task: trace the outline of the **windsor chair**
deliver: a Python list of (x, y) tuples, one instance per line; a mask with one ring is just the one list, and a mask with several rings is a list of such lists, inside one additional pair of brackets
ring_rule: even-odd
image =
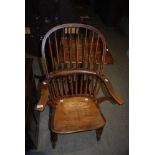
[[(57, 139), (58, 134), (79, 132), (81, 131), (96, 130), (96, 136), (98, 141), (101, 137), (102, 131), (106, 121), (99, 107), (99, 104), (106, 100), (117, 103), (119, 105), (123, 104), (123, 99), (117, 95), (118, 94), (114, 91), (110, 82), (105, 75), (103, 66), (105, 58), (106, 50), (106, 43), (104, 38), (102, 34), (95, 28), (89, 25), (73, 23), (56, 26), (48, 31), (44, 37), (42, 43), (42, 48), (41, 46), (42, 54), (43, 66), (46, 77), (42, 84), (42, 88), (41, 97), (39, 102), (36, 108), (39, 111), (43, 111), (46, 105), (49, 104), (52, 110), (51, 115), (51, 138), (53, 147), (55, 147)], [(103, 96), (99, 97), (99, 91), (103, 92)]]

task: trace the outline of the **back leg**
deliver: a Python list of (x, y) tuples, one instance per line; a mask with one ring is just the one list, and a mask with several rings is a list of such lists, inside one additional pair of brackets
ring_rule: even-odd
[(102, 127), (101, 127), (97, 129), (96, 130), (96, 135), (97, 141), (99, 141), (101, 137), (103, 130), (104, 126)]
[(55, 148), (56, 147), (56, 143), (58, 138), (58, 134), (51, 131), (51, 137), (52, 147)]

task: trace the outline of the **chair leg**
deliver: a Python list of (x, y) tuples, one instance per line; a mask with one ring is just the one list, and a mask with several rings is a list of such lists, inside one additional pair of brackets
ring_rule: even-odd
[(101, 137), (103, 129), (103, 127), (99, 127), (101, 128), (96, 129), (96, 135), (97, 141), (99, 141)]
[(55, 148), (56, 147), (56, 143), (58, 138), (58, 134), (51, 131), (51, 137), (52, 147)]

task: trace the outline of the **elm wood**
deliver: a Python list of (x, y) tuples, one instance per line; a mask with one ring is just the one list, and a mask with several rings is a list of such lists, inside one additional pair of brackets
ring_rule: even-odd
[(84, 74), (93, 75), (97, 75), (97, 73), (93, 71), (86, 70), (80, 69), (73, 69), (71, 70), (66, 70), (60, 71), (56, 71), (49, 73), (49, 77), (50, 79), (62, 76), (64, 76), (76, 74)]
[(79, 52), (78, 51), (79, 47), (78, 49), (79, 43), (79, 32), (78, 30), (78, 35), (76, 41), (76, 68), (78, 68), (78, 54)]
[(69, 87), (71, 90), (71, 95), (73, 95), (73, 81), (72, 76), (69, 76)]
[(98, 83), (96, 78), (96, 80), (95, 85), (93, 91), (95, 98), (96, 96), (96, 91)]
[(107, 78), (104, 77), (106, 76), (102, 76), (99, 78), (103, 81), (101, 82), (104, 83), (107, 89), (107, 90), (111, 96), (118, 105), (120, 105), (124, 104), (124, 102), (123, 98), (116, 93), (116, 91), (114, 91), (114, 90), (111, 83), (110, 82)]
[(56, 147), (56, 143), (58, 139), (58, 134), (51, 131), (51, 137), (52, 147), (55, 148)]
[[(88, 53), (88, 51), (82, 48), (82, 41), (83, 43), (82, 39), (79, 39), (78, 54), (78, 63), (87, 63), (90, 61), (91, 61), (95, 64), (100, 64), (100, 56), (99, 56), (101, 52), (101, 48), (97, 48), (102, 46), (97, 44), (100, 44), (98, 43), (99, 41), (99, 36), (96, 43), (88, 43), (88, 46), (90, 46), (92, 51), (92, 49), (95, 49), (94, 56), (95, 57), (90, 56), (92, 55)], [(113, 59), (110, 51), (107, 50), (109, 49), (106, 49), (104, 61), (103, 63), (106, 64), (113, 64)], [(64, 49), (67, 50), (68, 46), (67, 43), (67, 39), (64, 39), (64, 46), (60, 48), (60, 59), (62, 62), (63, 58), (63, 53), (64, 55), (63, 51)], [(66, 56), (65, 63), (70, 63), (69, 53), (67, 52), (66, 52)], [(72, 63), (76, 63), (77, 65), (76, 54), (75, 54), (73, 55), (72, 56)], [(70, 40), (72, 46), (73, 47), (75, 43), (74, 44), (75, 40), (73, 39)], [(89, 58), (88, 59), (84, 57), (86, 56), (84, 55), (89, 55)], [(72, 48), (72, 52), (75, 53), (77, 52)], [(84, 58), (85, 58), (85, 62), (84, 62)], [(96, 65), (93, 66), (96, 67)], [(89, 52), (91, 53), (90, 50)]]
[(57, 79), (53, 79), (53, 83), (55, 90), (55, 97), (58, 97), (59, 95), (58, 84)]
[[(98, 94), (101, 87), (100, 86), (100, 82), (97, 82), (96, 90), (95, 88), (94, 91), (94, 95), (96, 98)], [(97, 80), (98, 80), (98, 79), (97, 78)]]
[[(75, 73), (80, 74), (85, 74), (94, 75), (98, 77), (102, 82), (102, 84), (104, 84), (106, 86), (107, 90), (111, 96), (116, 102), (116, 103), (120, 105), (124, 103), (124, 100), (119, 96), (118, 95), (114, 90), (110, 82), (104, 75), (100, 76), (100, 75), (92, 71), (84, 70), (68, 70), (66, 71), (56, 71), (50, 74), (49, 75), (49, 76), (51, 79), (54, 78), (61, 76), (65, 76), (75, 74)], [(57, 94), (59, 92), (57, 92), (58, 90), (56, 89)], [(82, 92), (82, 91), (83, 90), (79, 91)]]
[[(95, 28), (91, 26), (83, 24), (72, 23), (70, 24), (65, 24), (57, 26), (48, 31), (44, 38), (42, 42), (42, 57), (47, 83), (49, 90), (49, 96), (51, 97), (50, 104), (53, 110), (51, 118), (51, 129), (53, 134), (60, 133), (68, 133), (91, 130), (96, 130), (97, 141), (99, 140), (105, 123), (105, 119), (100, 110), (98, 104), (106, 100), (114, 101), (121, 105), (123, 101), (115, 92), (112, 87), (109, 81), (104, 74), (103, 66), (105, 62), (106, 54), (106, 43), (104, 38), (102, 34)], [(45, 52), (51, 52), (55, 51), (56, 54), (55, 58), (53, 52), (53, 58), (55, 61), (55, 66), (58, 66), (51, 71), (47, 66), (46, 57)], [(104, 87), (108, 95), (103, 98), (103, 97), (98, 100), (97, 98), (99, 90)], [(46, 43), (48, 38), (54, 38), (55, 46), (49, 46), (49, 49), (45, 48)], [(57, 138), (53, 140), (54, 146)], [(51, 50), (50, 47), (56, 48)], [(61, 65), (64, 66), (61, 69)], [(49, 61), (48, 65), (50, 65)]]
[(51, 126), (52, 131), (56, 133), (70, 133), (82, 131), (93, 130), (104, 126), (105, 124), (105, 119), (97, 105), (95, 101), (92, 99), (88, 97), (71, 97), (73, 98), (67, 97), (69, 98), (65, 98), (62, 100), (57, 101), (57, 105), (56, 105), (52, 119)]
[[(69, 40), (68, 38), (69, 42), (69, 49), (68, 47), (69, 55), (70, 67), (72, 70), (72, 61), (71, 48), (71, 43), (72, 45), (71, 40), (72, 39), (71, 36), (72, 32), (70, 32), (69, 32), (69, 28), (67, 29), (68, 31), (67, 32), (69, 35)], [(70, 30), (71, 31), (71, 28)]]
[[(98, 104), (102, 103), (107, 100), (109, 100), (111, 102), (115, 102), (119, 105), (123, 104), (124, 102), (124, 100), (119, 96), (115, 93), (110, 96), (102, 97), (101, 96), (98, 100), (97, 98), (98, 103), (97, 101)], [(110, 87), (109, 92), (113, 93), (114, 90), (113, 89), (111, 86), (111, 84), (106, 82), (106, 87), (108, 87), (108, 89), (110, 85), (111, 89)], [(40, 102), (43, 106), (44, 104), (45, 103), (47, 102), (43, 102), (39, 101), (38, 104), (41, 105), (39, 104)], [(43, 95), (46, 95), (47, 96), (44, 92), (42, 96), (42, 98), (46, 98), (47, 97), (43, 97)], [(64, 96), (68, 97), (70, 96), (66, 93), (66, 95)], [(45, 109), (41, 110), (37, 109), (35, 110), (42, 111)], [(50, 94), (49, 93), (49, 92), (46, 91), (46, 93)], [(75, 94), (74, 96), (76, 96)], [(46, 106), (46, 104), (44, 105)]]
[[(64, 29), (63, 27), (62, 34), (63, 32), (62, 39), (62, 46), (63, 48), (64, 46)], [(64, 60), (64, 64), (65, 62), (65, 53), (64, 47), (63, 49), (64, 56), (63, 54), (64, 58), (63, 56)]]
[(65, 95), (68, 95), (68, 88), (67, 85), (68, 87), (67, 82), (67, 77), (64, 77), (65, 79), (64, 83)]
[[(90, 71), (90, 64), (91, 66), (90, 61), (91, 61), (90, 58), (92, 51), (92, 47), (94, 39), (94, 31), (93, 34), (91, 38), (90, 49), (88, 53), (88, 68)], [(95, 44), (95, 46), (96, 46), (96, 45)]]
[[(76, 46), (76, 69), (78, 69), (78, 56), (79, 50), (78, 52), (79, 40), (79, 30), (77, 27), (77, 33)], [(75, 76), (75, 82), (76, 80), (75, 89), (75, 93), (77, 96), (78, 92), (78, 80), (79, 80), (82, 78), (76, 75)]]
[(75, 81), (76, 81), (75, 86), (75, 93), (77, 96), (78, 92), (78, 78), (76, 74), (75, 77), (76, 78)]
[(60, 63), (58, 51), (58, 45), (57, 41), (56, 32), (54, 32), (54, 37), (56, 50), (56, 54), (57, 64), (59, 64)]
[(111, 97), (109, 96), (105, 96), (103, 97), (99, 97), (97, 100), (97, 104), (100, 104), (104, 102), (105, 101), (115, 102), (113, 101), (115, 100)]
[(101, 137), (103, 131), (103, 127), (99, 127), (101, 128), (96, 129), (96, 135), (97, 141), (99, 141)]
[(80, 95), (82, 95), (83, 82), (84, 75), (81, 75), (80, 80)]
[[(70, 64), (70, 69), (74, 68), (73, 67), (72, 62), (72, 55), (74, 55), (70, 53), (72, 53), (71, 48), (72, 42), (71, 44), (72, 36), (72, 28), (67, 28), (67, 32), (66, 33), (68, 36), (67, 42), (68, 44), (69, 60)], [(73, 76), (72, 75), (68, 77), (69, 83), (69, 89), (71, 93), (72, 96), (73, 94)]]
[(62, 98), (64, 96), (63, 89), (62, 78), (60, 80), (60, 91)]
[[(71, 65), (73, 61), (74, 60), (70, 60), (72, 59), (70, 49), (71, 51), (71, 41), (73, 37), (72, 36), (72, 28), (78, 28), (78, 34), (80, 31), (80, 29), (85, 29), (91, 31), (99, 36), (101, 41), (102, 41), (103, 45), (102, 49), (103, 48), (106, 49), (106, 43), (104, 38), (101, 32), (100, 32), (95, 28), (89, 25), (81, 24), (73, 23), (69, 23), (71, 24), (65, 24), (57, 26), (53, 28), (49, 31), (47, 33), (44, 37), (43, 41), (42, 42), (42, 56), (44, 57), (42, 57), (44, 65), (44, 70), (46, 74), (46, 77), (48, 77), (48, 70), (49, 72), (47, 65), (45, 51), (45, 46), (47, 38), (54, 33), (55, 35), (56, 31), (59, 31), (65, 29), (63, 28), (67, 29), (67, 33), (70, 35), (67, 37), (67, 45), (69, 48), (68, 53), (69, 51), (69, 57), (70, 67)], [(61, 53), (61, 52), (60, 48), (58, 52), (58, 50), (56, 47), (56, 51), (57, 53)], [(87, 37), (86, 39), (86, 48), (88, 44), (87, 41)], [(76, 57), (75, 59), (75, 64), (76, 62)], [(64, 47), (63, 45), (63, 50), (64, 48)], [(69, 30), (70, 28), (70, 32)], [(75, 34), (77, 34), (76, 32)], [(64, 43), (62, 44), (64, 45)], [(77, 36), (78, 38), (78, 35)], [(88, 48), (87, 49), (88, 51)], [(79, 53), (78, 54), (79, 56)], [(58, 57), (58, 54), (57, 55)], [(73, 57), (73, 54), (72, 55)], [(78, 61), (79, 63), (79, 60)], [(58, 63), (59, 65), (59, 62)]]
[[(103, 67), (105, 60), (105, 55), (106, 49), (102, 48), (102, 53), (100, 66), (100, 70), (101, 74), (104, 73)], [(102, 46), (104, 46), (103, 43)]]
[(92, 79), (90, 83), (90, 96), (91, 96), (93, 91), (94, 85), (94, 77), (95, 79), (94, 75), (92, 75)]
[(53, 69), (55, 66), (54, 65), (54, 61), (52, 49), (51, 44), (50, 38), (48, 38), (49, 50), (50, 48), (50, 54), (52, 65)]
[[(85, 56), (86, 51), (85, 53), (86, 50), (85, 49), (87, 40), (87, 36), (88, 30), (86, 28), (85, 33), (84, 44), (84, 48), (82, 53), (84, 53), (80, 55), (84, 56), (82, 58), (82, 66), (84, 69)], [(80, 62), (80, 61), (79, 60), (79, 62)]]
[[(35, 106), (35, 110), (40, 111), (40, 112), (44, 111), (45, 107), (46, 106), (48, 102), (48, 98), (49, 94), (48, 85), (47, 84), (45, 85), (42, 84), (41, 89), (41, 95), (36, 107)], [(42, 107), (37, 106), (39, 105), (42, 105)]]
[[(106, 100), (112, 101), (112, 102), (114, 101), (118, 104), (120, 105), (124, 103), (123, 99), (119, 96), (117, 94), (112, 87), (111, 82), (110, 84), (109, 80), (103, 76), (102, 77), (101, 79), (104, 83), (101, 84), (105, 84), (106, 88), (110, 91), (108, 91), (111, 96), (103, 97), (99, 98), (98, 102), (100, 103)], [(49, 91), (47, 85), (42, 85), (41, 95), (40, 99), (38, 103), (38, 105), (43, 105), (45, 104), (48, 98), (47, 96), (49, 95)], [(66, 96), (68, 96), (67, 94), (66, 92)], [(108, 81), (106, 81), (104, 80), (108, 80)], [(44, 100), (45, 102), (43, 102)]]
[(105, 59), (104, 64), (113, 64), (114, 62), (113, 58), (110, 51), (108, 50), (110, 49), (106, 49)]
[[(85, 74), (94, 75), (98, 77), (106, 87), (108, 92), (109, 92), (112, 97), (116, 102), (116, 103), (120, 105), (124, 103), (124, 100), (119, 96), (118, 95), (114, 90), (110, 82), (104, 75), (100, 76), (100, 75), (93, 71), (83, 70), (65, 70), (63, 71), (56, 71), (52, 73), (49, 74), (49, 77), (52, 78), (53, 78), (61, 76), (65, 76), (75, 74)], [(82, 92), (82, 91), (83, 90), (79, 91)], [(106, 81), (107, 80), (109, 81)]]
[[(91, 55), (96, 52), (94, 52), (94, 51), (98, 45), (92, 40), (94, 38), (92, 38), (90, 43), (87, 38), (84, 38), (84, 42), (83, 39), (79, 38), (78, 44), (78, 53), (77, 50), (77, 49), (74, 48), (75, 45), (76, 47), (76, 43), (74, 38), (71, 38), (70, 40), (71, 44), (72, 54), (73, 52), (71, 62), (76, 64), (79, 63), (84, 64), (82, 65), (92, 62), (94, 62), (94, 58), (96, 58), (96, 64), (100, 64), (100, 53), (102, 53), (102, 49), (100, 48), (97, 49), (96, 54), (98, 56), (94, 57)], [(70, 54), (68, 48), (69, 50), (68, 39), (66, 38), (63, 43), (63, 47), (60, 47), (60, 60), (63, 61), (63, 54), (64, 56), (63, 50), (67, 51), (65, 52), (66, 56), (65, 63), (70, 63)], [(78, 54), (78, 63), (77, 61), (77, 57), (77, 52)], [(88, 50), (88, 47), (90, 47), (90, 50)], [(86, 35), (88, 34), (84, 34)], [(86, 37), (88, 36), (84, 36)], [(100, 45), (99, 47), (101, 47)]]
[(52, 79), (51, 84), (52, 85), (48, 84), (48, 85), (50, 89), (49, 89), (51, 93), (50, 98), (51, 96), (51, 98), (54, 103), (54, 100), (56, 96), (55, 92), (54, 81)]
[(55, 98), (60, 97), (61, 96), (59, 86), (59, 78), (55, 78), (53, 83), (55, 84), (56, 95)]
[(88, 75), (86, 75), (86, 78), (84, 91), (85, 97), (87, 95), (88, 87)]
[[(55, 109), (53, 113), (52, 114), (52, 120), (51, 125), (52, 123), (51, 131), (52, 129), (51, 139), (53, 148), (55, 148), (57, 140), (57, 133), (69, 133), (82, 131), (91, 130), (95, 130), (96, 128), (96, 133), (97, 141), (99, 141), (101, 136), (103, 127), (104, 125), (100, 127), (97, 125), (100, 124), (100, 126), (103, 122), (102, 121), (105, 120), (102, 114), (97, 105), (105, 100), (108, 100), (113, 101), (113, 98), (111, 97), (106, 97), (95, 100), (93, 98), (89, 97), (80, 97), (74, 96), (76, 97), (70, 97), (60, 98), (60, 100), (56, 100), (56, 102), (55, 106), (51, 106)], [(95, 109), (98, 109), (98, 112), (95, 111)], [(101, 120), (101, 117), (104, 119), (101, 121), (98, 121)], [(103, 77), (102, 75), (102, 79), (104, 80)], [(107, 80), (106, 78), (106, 82), (107, 84)], [(60, 132), (60, 128), (62, 129)], [(84, 100), (87, 99), (89, 100)], [(55, 119), (55, 124), (54, 122)], [(56, 130), (55, 128), (56, 125)], [(74, 123), (75, 121), (75, 125)], [(72, 126), (73, 124), (73, 128)]]

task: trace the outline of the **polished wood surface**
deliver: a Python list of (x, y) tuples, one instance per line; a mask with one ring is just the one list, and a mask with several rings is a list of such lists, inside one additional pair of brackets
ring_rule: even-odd
[(48, 88), (47, 83), (46, 84), (45, 82), (41, 84), (41, 89), (40, 98), (36, 107), (35, 108), (36, 110), (42, 112), (47, 104), (48, 102), (49, 92)]
[(95, 28), (89, 25), (72, 23), (70, 24), (64, 24), (56, 27), (47, 32), (47, 33), (44, 38), (42, 44), (42, 52), (43, 58), (44, 68), (47, 78), (49, 73), (58, 70), (71, 69), (75, 68), (78, 69), (83, 68), (81, 69), (86, 69), (98, 71), (102, 71), (106, 53), (106, 43), (104, 38), (101, 32)]
[(114, 62), (113, 58), (110, 51), (107, 49), (106, 53), (105, 58), (104, 64), (113, 64)]
[(71, 97), (73, 98), (68, 97), (70, 98), (65, 98), (61, 100), (57, 101), (57, 104), (54, 111), (52, 122), (52, 130), (57, 133), (68, 133), (81, 131), (92, 130), (96, 129), (105, 125), (105, 120), (95, 101), (93, 99), (85, 97)]
[[(84, 58), (86, 64), (87, 62), (88, 64), (88, 60), (89, 61), (93, 62), (94, 60), (94, 56), (96, 56), (96, 63), (99, 64), (100, 62), (100, 56), (102, 52), (102, 46), (101, 41), (98, 47), (98, 49), (99, 50), (95, 51), (96, 47), (96, 44), (97, 40), (94, 41), (91, 48), (92, 48), (92, 52), (91, 52), (89, 57), (89, 50), (87, 49), (85, 49), (85, 54), (83, 58), (83, 53), (84, 47), (82, 38), (80, 38), (78, 42), (78, 63), (82, 63)], [(63, 46), (60, 46), (60, 54), (59, 52), (60, 61), (63, 62), (63, 53), (64, 49), (66, 51), (65, 56), (65, 63), (70, 63), (70, 57), (69, 48), (72, 52), (71, 57), (72, 57), (71, 59), (71, 63), (76, 63), (77, 59), (77, 48), (76, 43), (77, 45), (76, 39), (72, 38), (71, 38), (70, 42), (70, 46), (69, 47), (68, 41), (68, 39), (66, 38), (63, 40), (62, 38), (60, 39), (64, 41), (63, 42)], [(87, 46), (90, 47), (91, 45), (91, 41), (92, 40), (88, 39), (85, 41), (87, 42)], [(90, 60), (89, 58), (90, 56)]]
[[(90, 61), (93, 62), (95, 57), (96, 61), (96, 64), (99, 64), (100, 62), (100, 56), (102, 52), (102, 44), (100, 41), (98, 47), (97, 51), (96, 49), (96, 45), (98, 41), (96, 37), (96, 40), (93, 42), (92, 47), (92, 51), (90, 55)], [(63, 62), (63, 51), (65, 50), (66, 52), (65, 63), (70, 63), (69, 51), (68, 40), (66, 39), (61, 38), (61, 42), (63, 42), (63, 46), (60, 46), (60, 54), (59, 52), (60, 61)], [(76, 51), (77, 53), (76, 39), (72, 38), (71, 37), (70, 43), (71, 41), (71, 47), (70, 47), (72, 51), (72, 63), (76, 63)], [(83, 63), (83, 40), (81, 39), (79, 39), (78, 44), (78, 63)], [(114, 61), (110, 51), (109, 49), (106, 49), (105, 59), (104, 64), (113, 64)], [(88, 50), (85, 50), (85, 55), (84, 60), (85, 58), (85, 63), (88, 63), (89, 59), (88, 61), (88, 54), (89, 56)], [(87, 39), (86, 43), (87, 41), (88, 43), (88, 47), (90, 47), (91, 41)]]
[[(96, 130), (97, 141), (99, 140), (104, 126), (106, 121), (102, 113), (101, 112), (98, 104), (106, 100), (114, 102), (120, 105), (124, 103), (123, 99), (117, 95), (112, 86), (110, 82), (106, 77), (104, 73), (104, 64), (108, 62), (105, 61), (106, 55), (106, 43), (102, 33), (95, 28), (89, 25), (73, 23), (58, 25), (46, 33), (42, 42), (42, 55), (43, 65), (46, 76), (44, 83), (45, 89), (43, 86), (40, 100), (37, 106), (39, 106), (35, 109), (42, 112), (47, 104), (48, 96), (50, 101), (48, 101), (52, 111), (51, 116), (51, 132), (52, 136), (51, 138), (54, 148), (56, 143), (58, 133), (70, 133), (82, 131), (92, 130)], [(102, 90), (103, 96), (99, 98), (99, 92)]]

